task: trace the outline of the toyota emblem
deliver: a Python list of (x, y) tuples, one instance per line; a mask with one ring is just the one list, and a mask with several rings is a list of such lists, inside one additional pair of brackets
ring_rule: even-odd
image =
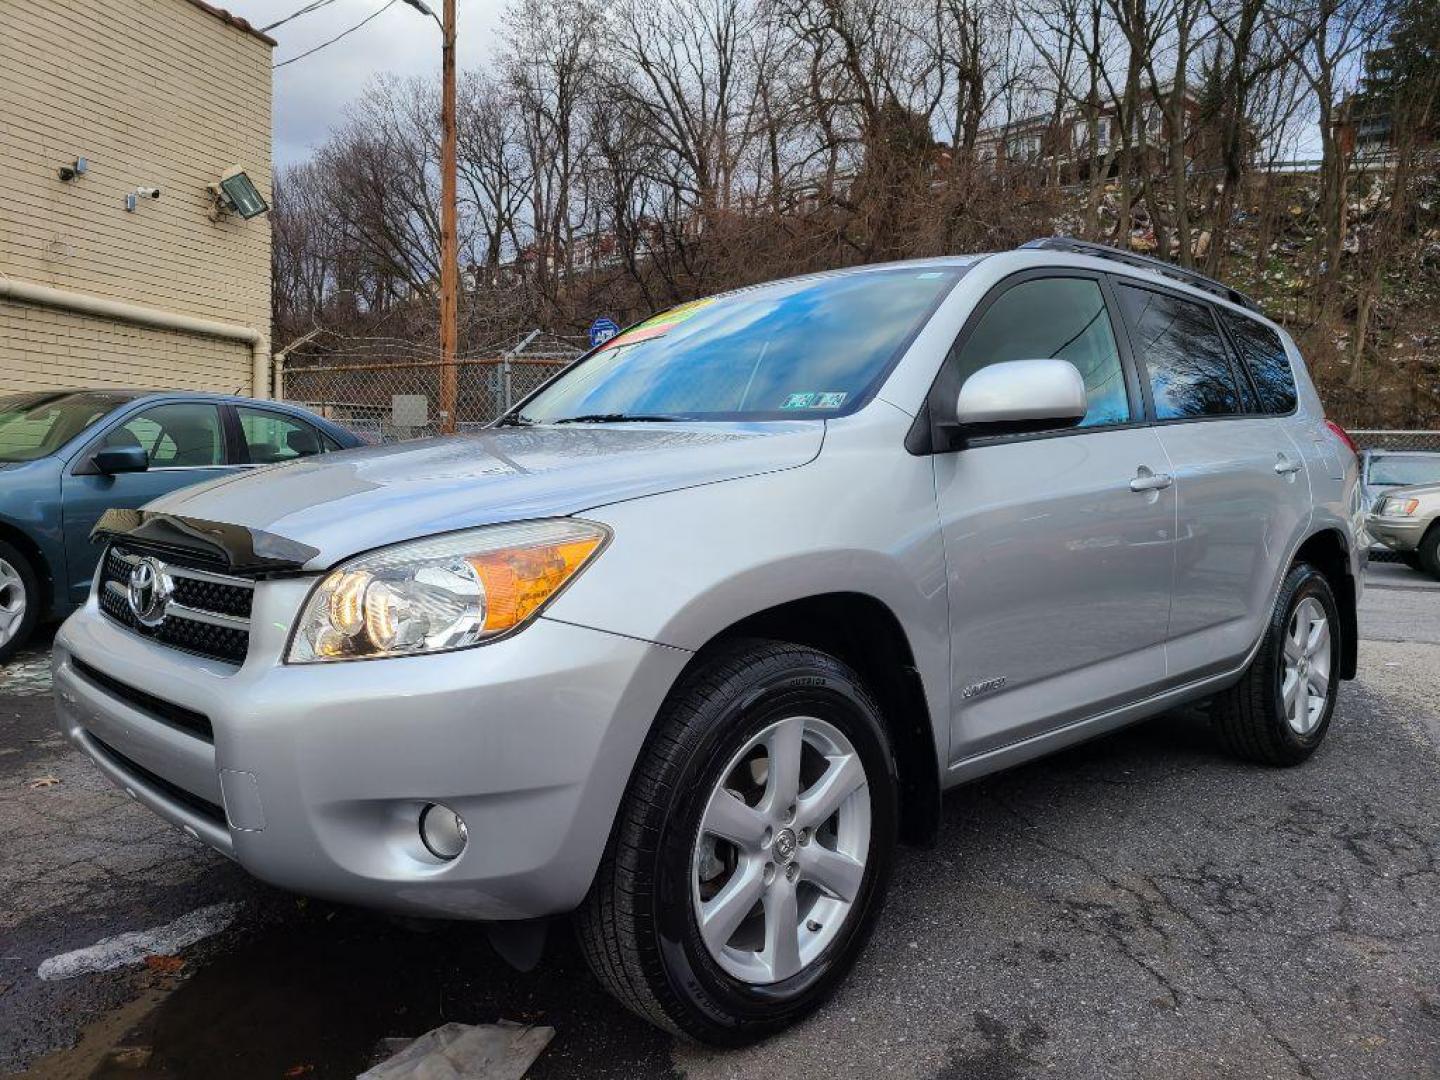
[(163, 622), (171, 592), (171, 582), (161, 563), (152, 558), (143, 558), (131, 570), (128, 583), (128, 602), (137, 621), (144, 626), (152, 628), (157, 627)]

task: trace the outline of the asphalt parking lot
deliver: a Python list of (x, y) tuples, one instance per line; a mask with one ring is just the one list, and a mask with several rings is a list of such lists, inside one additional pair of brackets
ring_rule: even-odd
[[(903, 852), (881, 926), (846, 987), (823, 1011), (788, 1034), (743, 1052), (719, 1055), (676, 1042), (632, 1018), (598, 990), (561, 925), (536, 972), (515, 974), (468, 924), (412, 925), (292, 896), (263, 886), (114, 791), (53, 729), (43, 646), (0, 672), (0, 1070), (36, 1076), (351, 1077), (368, 1065), (380, 1038), (418, 1035), (445, 1021), (549, 1023), (558, 1032), (529, 1077), (889, 1076), (994, 1080), (1031, 1077), (1437, 1077), (1440, 1067), (1440, 585), (1400, 566), (1374, 566), (1362, 613), (1361, 679), (1343, 686), (1336, 723), (1321, 753), (1300, 769), (1268, 772), (1221, 756), (1200, 709), (1171, 715), (954, 792), (935, 848)], [(37, 976), (43, 963), (120, 933), (164, 927), (186, 916), (224, 929), (173, 953), (156, 938), (150, 960), (55, 980)]]

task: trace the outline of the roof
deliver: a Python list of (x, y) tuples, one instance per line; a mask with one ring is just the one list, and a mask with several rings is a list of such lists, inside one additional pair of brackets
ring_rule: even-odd
[(187, 0), (194, 6), (208, 13), (229, 25), (260, 40), (272, 48), (277, 45), (277, 41), (253, 26), (245, 19), (235, 15), (222, 8), (216, 7), (202, 0)]

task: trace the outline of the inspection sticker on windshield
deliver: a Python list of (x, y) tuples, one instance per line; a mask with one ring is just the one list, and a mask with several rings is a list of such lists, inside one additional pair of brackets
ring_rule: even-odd
[(825, 392), (823, 393), (793, 393), (789, 395), (781, 407), (785, 409), (833, 409), (840, 408), (849, 394), (846, 392)]

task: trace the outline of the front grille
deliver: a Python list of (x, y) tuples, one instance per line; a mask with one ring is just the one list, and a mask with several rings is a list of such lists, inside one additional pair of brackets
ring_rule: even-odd
[(115, 767), (136, 777), (199, 815), (219, 824), (227, 822), (223, 807), (189, 791), (182, 787), (146, 769), (121, 753), (88, 731), (87, 736), (96, 749)]
[(102, 612), (131, 631), (176, 649), (236, 664), (242, 663), (248, 650), (250, 613), (253, 600), (253, 583), (246, 579), (222, 575), (208, 569), (179, 563), (154, 555), (172, 591), (162, 620), (154, 627), (142, 624), (128, 600), (130, 574), (145, 553), (115, 543), (106, 553), (100, 579), (98, 601)]
[(71, 663), (75, 670), (84, 678), (138, 709), (175, 727), (213, 743), (213, 729), (210, 719), (203, 714), (175, 704), (132, 686), (102, 672), (77, 657), (72, 656)]

